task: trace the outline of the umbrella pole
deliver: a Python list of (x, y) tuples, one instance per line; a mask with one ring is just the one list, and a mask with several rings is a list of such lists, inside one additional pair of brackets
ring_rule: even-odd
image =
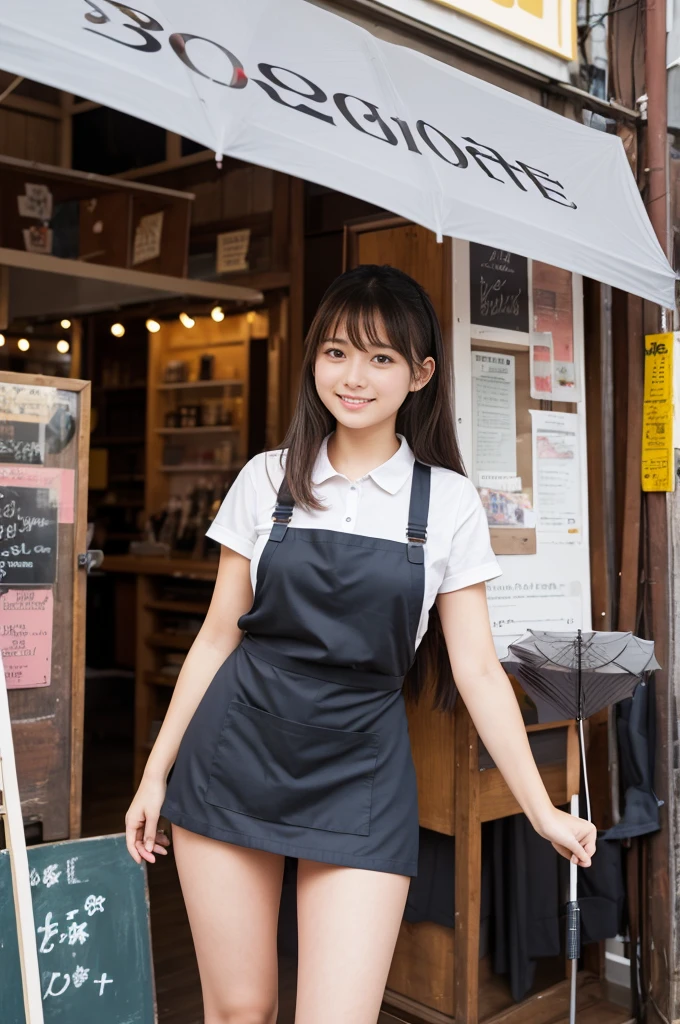
[[(567, 923), (566, 946), (567, 958), (571, 960), (570, 1008), (569, 1024), (575, 1024), (576, 1016), (578, 961), (580, 954), (580, 910), (577, 899), (577, 866), (570, 861), (570, 882), (569, 901), (567, 907)], [(576, 794), (571, 796), (571, 805), (570, 810), (572, 815), (579, 816), (579, 798)]]
[(585, 791), (586, 803), (587, 820), (591, 822), (591, 810), (585, 751), (583, 724), (583, 713), (584, 709), (583, 702), (582, 677), (582, 632), (580, 627), (577, 632), (577, 658), (578, 680), (578, 711), (579, 741), (581, 753), (581, 758)]
[(581, 717), (578, 722), (579, 730), (579, 743), (581, 751), (581, 757), (585, 791), (587, 820), (591, 822), (591, 810), (589, 788), (585, 752), (583, 725), (583, 720)]

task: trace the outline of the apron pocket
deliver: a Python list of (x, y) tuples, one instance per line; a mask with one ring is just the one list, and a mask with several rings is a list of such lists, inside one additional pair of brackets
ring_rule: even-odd
[(210, 804), (265, 820), (358, 835), (369, 835), (373, 780), (379, 742), (378, 734), (323, 728), (288, 720), (232, 699), (229, 705), (208, 780), (205, 799)]

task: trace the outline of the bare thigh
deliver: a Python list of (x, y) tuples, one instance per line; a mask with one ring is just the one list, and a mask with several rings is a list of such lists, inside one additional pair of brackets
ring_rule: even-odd
[(246, 1021), (251, 1024), (276, 1024), (278, 996), (277, 927), (284, 862), (284, 856), (241, 847), (202, 836), (173, 825), (173, 842), (177, 866), (197, 956), (204, 1002), (205, 1024)]
[(376, 871), (341, 867), (301, 859), (298, 864), (298, 982), (295, 1024), (376, 1024), (407, 896), (410, 879), (406, 876)]

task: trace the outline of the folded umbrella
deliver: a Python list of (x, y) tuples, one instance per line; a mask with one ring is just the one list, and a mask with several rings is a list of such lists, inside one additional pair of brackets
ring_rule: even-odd
[[(660, 667), (654, 655), (654, 642), (641, 639), (628, 632), (579, 631), (555, 632), (528, 630), (527, 634), (508, 648), (508, 655), (501, 661), (507, 671), (513, 674), (536, 703), (540, 713), (548, 705), (568, 718), (575, 718), (579, 724), (579, 734), (588, 820), (592, 820), (583, 733), (583, 720), (601, 709), (631, 696), (646, 674)], [(567, 908), (567, 958), (572, 960), (570, 1003), (570, 1024), (575, 1023), (577, 965), (580, 954), (580, 913), (576, 892), (577, 865), (570, 864), (570, 890)], [(578, 795), (571, 797), (571, 814), (579, 815)]]

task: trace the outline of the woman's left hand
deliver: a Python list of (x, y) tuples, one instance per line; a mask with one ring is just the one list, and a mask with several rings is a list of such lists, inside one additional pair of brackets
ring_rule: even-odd
[(545, 820), (535, 827), (538, 834), (549, 840), (558, 853), (580, 867), (589, 867), (596, 848), (596, 827), (593, 823), (565, 812), (554, 806)]

